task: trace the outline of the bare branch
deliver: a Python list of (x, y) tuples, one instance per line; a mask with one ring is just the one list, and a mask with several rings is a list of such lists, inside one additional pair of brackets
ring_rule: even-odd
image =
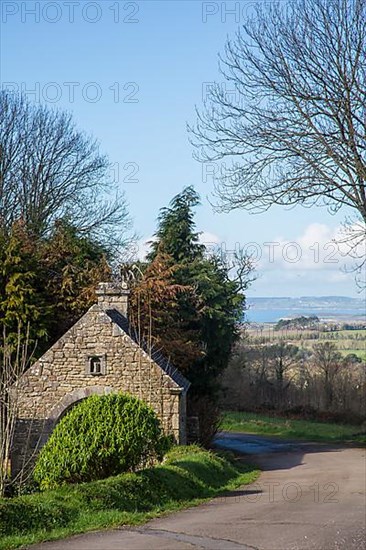
[(108, 180), (109, 162), (105, 155), (100, 154), (98, 143), (93, 139), (77, 129), (70, 114), (31, 103), (23, 97), (4, 91), (0, 91), (0, 224), (8, 228), (17, 220), (22, 219), (35, 236), (42, 236), (47, 233), (55, 220), (63, 218), (68, 220), (78, 229), (106, 244), (120, 244), (130, 226), (124, 194), (118, 194), (113, 183)]
[(202, 111), (197, 113), (197, 124), (190, 129), (192, 141), (197, 148), (196, 155), (203, 162), (228, 158), (233, 164), (217, 183), (216, 194), (218, 199), (217, 208), (226, 211), (241, 207), (254, 212), (266, 210), (274, 204), (285, 205), (302, 204), (307, 207), (315, 204), (326, 205), (334, 212), (344, 205), (354, 208), (366, 222), (366, 108), (365, 101), (366, 79), (366, 0), (296, 0), (292, 2), (257, 6), (255, 19), (248, 19), (234, 39), (228, 42), (221, 60), (221, 71), (227, 83), (238, 92), (235, 99), (218, 84), (212, 88)]

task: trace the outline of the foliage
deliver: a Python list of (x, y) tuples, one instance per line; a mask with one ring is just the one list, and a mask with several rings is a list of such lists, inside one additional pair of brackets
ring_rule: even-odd
[(239, 282), (230, 278), (229, 270), (221, 259), (217, 257), (197, 259), (191, 266), (187, 266), (186, 271), (187, 280), (196, 285), (196, 290), (200, 304), (198, 311), (198, 327), (200, 340), (204, 343), (205, 355), (192, 365), (188, 372), (188, 376), (194, 385), (193, 392), (199, 395), (205, 394), (214, 395), (217, 388), (217, 379), (227, 366), (233, 346), (239, 336), (239, 326), (243, 318), (245, 299), (242, 286)]
[(39, 266), (37, 260), (37, 248), (36, 244), (27, 230), (23, 222), (16, 222), (8, 234), (4, 228), (0, 229), (0, 312), (9, 341), (16, 342), (18, 337), (18, 333), (25, 335), (28, 326), (32, 327), (32, 333), (29, 337), (31, 341), (46, 336), (46, 326), (50, 311), (42, 292), (42, 280), (39, 276)]
[[(16, 414), (16, 395), (14, 391), (10, 405), (9, 392), (15, 382), (29, 367), (33, 359), (38, 357), (65, 332), (85, 311), (95, 301), (94, 290), (99, 280), (107, 280), (111, 273), (107, 263), (107, 253), (101, 245), (81, 234), (67, 222), (58, 220), (46, 236), (37, 239), (23, 221), (14, 222), (9, 230), (0, 225), (0, 407), (0, 455), (7, 456), (12, 444)], [(8, 483), (7, 470), (1, 469), (0, 476), (0, 494)]]
[(81, 234), (65, 220), (58, 220), (44, 238), (36, 238), (23, 221), (15, 222), (9, 230), (0, 228), (0, 308), (9, 341), (16, 342), (19, 331), (24, 334), (29, 326), (28, 342), (31, 348), (37, 342), (36, 355), (40, 355), (45, 349), (62, 335), (92, 304), (95, 299), (94, 291), (97, 283), (110, 278), (109, 258), (107, 250), (97, 242)]
[(4, 500), (0, 500), (0, 549), (8, 549), (49, 539), (62, 538), (69, 534), (129, 524), (138, 524), (162, 513), (197, 504), (202, 499), (211, 498), (224, 490), (233, 488), (252, 482), (256, 479), (258, 472), (252, 468), (193, 446), (187, 447), (174, 447), (166, 456), (163, 464), (135, 473), (126, 473), (104, 480), (78, 485), (63, 487), (56, 490)]
[(318, 317), (314, 315), (309, 316), (302, 316), (291, 319), (280, 319), (274, 327), (274, 330), (293, 329), (297, 329), (297, 328), (301, 329), (306, 328), (304, 329), (314, 328), (318, 327), (320, 321)]
[(29, 326), (28, 343), (31, 350), (37, 343), (35, 355), (40, 355), (76, 321), (94, 301), (94, 288), (102, 280), (108, 280), (110, 273), (109, 264), (114, 263), (128, 241), (126, 232), (130, 227), (126, 203), (123, 196), (110, 197), (116, 191), (108, 176), (110, 164), (106, 156), (100, 154), (98, 143), (77, 128), (70, 114), (31, 102), (25, 96), (1, 90), (0, 98), (0, 314), (5, 323), (8, 341), (15, 345), (19, 333), (25, 335)]
[[(158, 220), (158, 226), (148, 259), (148, 263), (141, 279), (133, 291), (133, 298), (131, 302), (131, 317), (137, 321), (142, 333), (167, 355), (175, 366), (184, 372), (192, 384), (189, 394), (188, 408), (189, 414), (200, 415), (200, 422), (213, 434), (217, 415), (203, 417), (203, 411), (216, 408), (214, 402), (218, 387), (218, 376), (227, 366), (232, 347), (238, 336), (238, 326), (242, 319), (245, 301), (243, 291), (248, 281), (246, 277), (233, 279), (230, 275), (230, 270), (223, 259), (217, 256), (206, 254), (206, 249), (199, 241), (199, 235), (195, 230), (193, 208), (199, 204), (199, 196), (192, 187), (187, 187), (171, 201), (169, 206), (161, 210)], [(210, 407), (198, 407), (198, 402), (205, 397), (211, 402)], [(245, 273), (251, 272), (249, 267)]]
[(127, 471), (132, 471), (162, 457), (166, 450), (167, 440), (163, 435), (159, 420), (151, 408), (140, 400), (130, 395), (114, 393), (102, 396), (91, 396), (78, 404), (60, 420), (40, 454), (35, 467), (34, 477), (43, 489), (56, 487), (66, 483), (75, 483), (101, 479)]
[(165, 207), (161, 209), (158, 219), (158, 228), (155, 235), (155, 240), (151, 242), (151, 252), (148, 256), (148, 260), (152, 260), (157, 254), (159, 250), (169, 255), (178, 263), (182, 262), (186, 263), (194, 260), (202, 256), (204, 252), (204, 246), (199, 243), (199, 233), (194, 231), (195, 227), (193, 208), (199, 205), (199, 196), (192, 186), (188, 186), (180, 193), (173, 198), (169, 207)]
[(130, 320), (140, 337), (148, 342), (151, 349), (162, 348), (166, 357), (171, 359), (174, 365), (179, 366), (181, 370), (186, 371), (195, 360), (202, 355), (202, 347), (195, 330), (190, 324), (180, 305), (183, 301), (194, 305), (197, 300), (193, 291), (193, 287), (186, 284), (180, 284), (175, 281), (176, 274), (178, 267), (170, 255), (159, 250), (148, 266), (147, 264), (142, 280), (132, 288), (129, 303)]
[[(192, 208), (199, 203), (199, 196), (192, 187), (187, 187), (171, 201), (170, 206), (162, 209), (158, 219), (159, 223), (149, 258), (151, 268), (160, 256), (165, 253), (165, 260), (171, 268), (168, 280), (187, 290), (175, 296), (174, 308), (180, 324), (182, 337), (170, 354), (173, 363), (187, 374), (193, 384), (193, 393), (211, 393), (213, 388), (212, 384), (218, 374), (226, 367), (232, 346), (237, 337), (238, 324), (242, 319), (244, 304), (243, 290), (237, 281), (230, 279), (228, 268), (219, 257), (206, 257), (204, 246), (198, 243), (199, 236), (196, 232)], [(189, 342), (196, 360), (189, 363), (182, 361), (180, 345), (185, 336), (185, 342)], [(161, 341), (162, 337), (166, 340), (175, 324), (162, 326), (155, 335)], [(141, 322), (146, 325), (146, 320)]]
[(65, 220), (58, 220), (54, 225), (48, 237), (42, 241), (39, 252), (39, 269), (43, 271), (44, 289), (47, 301), (52, 305), (53, 321), (49, 323), (49, 340), (53, 342), (68, 330), (95, 301), (95, 288), (100, 281), (109, 281), (111, 274), (109, 251), (97, 241), (78, 232), (76, 228)]

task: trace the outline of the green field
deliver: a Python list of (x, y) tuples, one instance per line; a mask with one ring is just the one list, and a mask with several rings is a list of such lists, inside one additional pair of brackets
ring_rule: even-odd
[(325, 423), (301, 420), (295, 420), (272, 416), (246, 412), (225, 412), (221, 428), (223, 431), (242, 432), (252, 434), (275, 436), (290, 439), (302, 439), (312, 441), (338, 442), (353, 441), (364, 443), (366, 439), (365, 435), (354, 435), (363, 431), (359, 426), (348, 425), (344, 424)]
[(249, 328), (247, 332), (253, 345), (260, 342), (267, 343), (283, 340), (301, 348), (311, 349), (315, 343), (328, 341), (335, 344), (338, 351), (344, 356), (352, 353), (356, 355), (366, 362), (366, 329), (344, 330), (333, 331), (319, 330), (306, 330), (294, 329), (274, 330), (273, 326), (270, 325), (262, 330)]

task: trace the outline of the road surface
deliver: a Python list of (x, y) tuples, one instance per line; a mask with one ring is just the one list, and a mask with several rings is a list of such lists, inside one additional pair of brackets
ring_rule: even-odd
[(82, 535), (59, 541), (32, 546), (32, 550), (188, 550), (196, 549), (219, 550), (365, 550), (365, 480), (366, 466), (365, 449), (283, 441), (274, 438), (224, 433), (217, 438), (217, 446), (252, 455), (252, 460), (264, 470), (257, 482), (234, 491), (209, 503), (154, 520), (139, 528), (126, 528)]

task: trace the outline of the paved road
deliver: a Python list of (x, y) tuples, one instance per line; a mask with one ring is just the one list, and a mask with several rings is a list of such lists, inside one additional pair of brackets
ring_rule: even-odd
[(257, 483), (244, 487), (204, 505), (154, 520), (139, 528), (130, 528), (87, 534), (61, 541), (34, 546), (32, 550), (189, 550), (196, 549), (219, 550), (365, 550), (365, 475), (366, 471), (365, 450), (360, 448), (346, 448), (316, 444), (304, 444), (241, 434), (221, 434), (216, 443), (222, 447), (253, 455), (253, 460), (264, 470)]

